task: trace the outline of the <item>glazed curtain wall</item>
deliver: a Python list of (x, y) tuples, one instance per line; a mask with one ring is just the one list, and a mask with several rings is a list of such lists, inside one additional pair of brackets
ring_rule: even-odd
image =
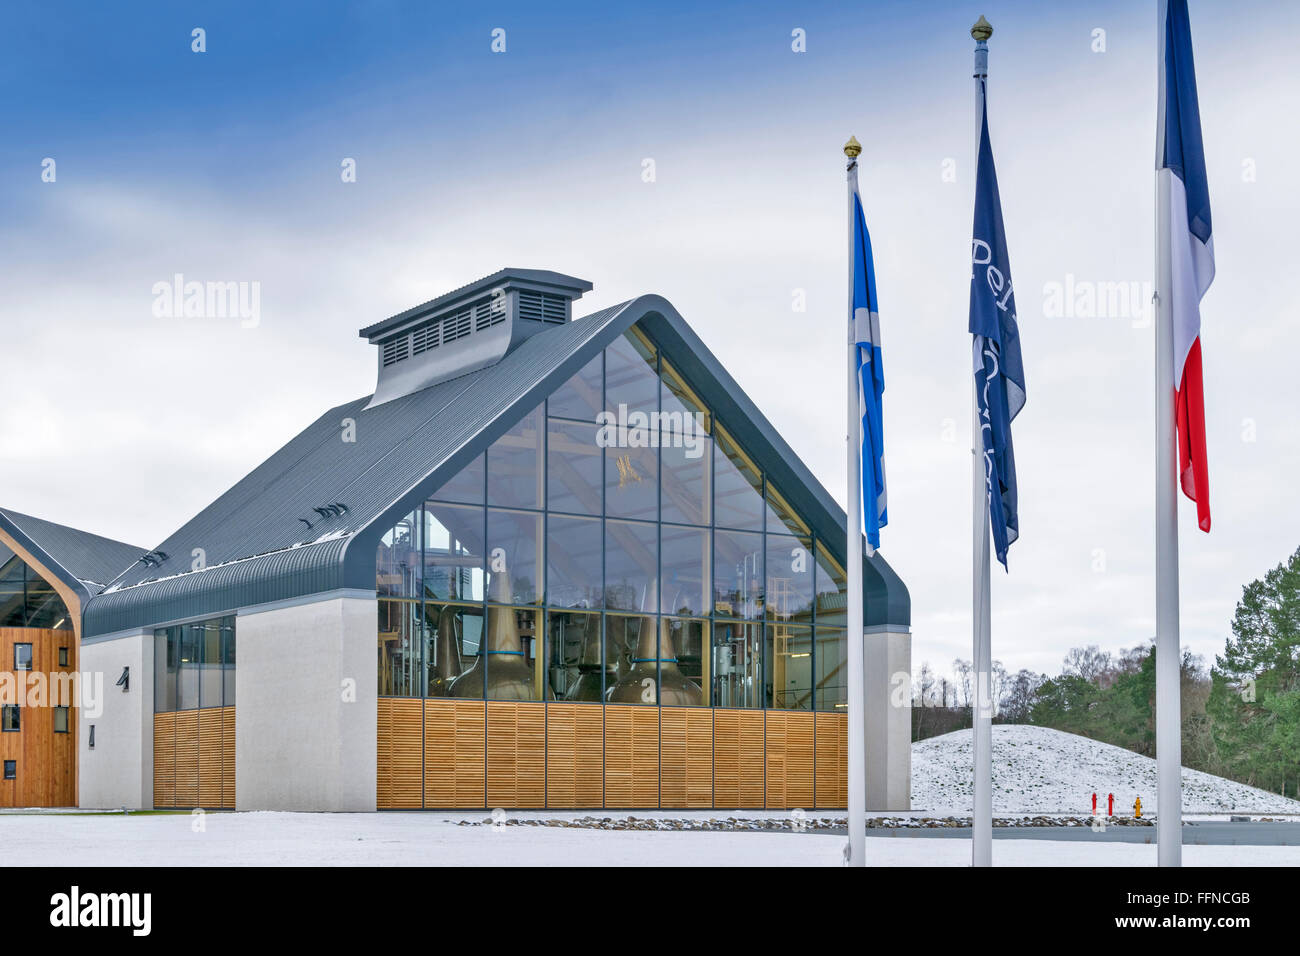
[(635, 330), (610, 346), (384, 536), (377, 552), (379, 696), (574, 701), (844, 712), (845, 574), (750, 458), (649, 340)]
[(236, 620), (233, 615), (155, 630), (154, 755), (154, 806), (161, 808), (235, 808), (235, 706)]
[(72, 630), (73, 625), (64, 602), (49, 582), (5, 546), (0, 545), (0, 627), (21, 627)]

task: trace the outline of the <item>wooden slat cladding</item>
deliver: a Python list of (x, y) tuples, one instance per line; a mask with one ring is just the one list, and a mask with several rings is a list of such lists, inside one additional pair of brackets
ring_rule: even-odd
[(551, 703), (546, 705), (546, 806), (552, 808), (599, 808), (603, 806), (604, 709), (600, 704)]
[[(381, 698), (378, 702), (377, 803), (379, 809), (418, 808), (434, 809), (729, 808), (742, 809), (841, 808), (846, 805), (847, 719), (843, 714), (593, 704)], [(156, 786), (162, 794), (167, 758), (159, 733)]]
[(545, 806), (546, 789), (545, 778), (546, 705), (542, 703), (489, 701), (486, 707), (486, 759), (487, 805), (494, 808), (540, 808)]
[(184, 808), (233, 809), (235, 805), (235, 708), (227, 707), (154, 714), (154, 806), (160, 808)]
[(223, 737), (223, 714), (221, 708), (198, 710), (198, 806), (210, 808), (222, 807)]
[(176, 712), (176, 781), (175, 800), (176, 806), (187, 807), (198, 807), (199, 786), (199, 710)]
[[(76, 641), (74, 631), (37, 628), (6, 628), (0, 628), (0, 672), (12, 675), (12, 699), (6, 702), (19, 704), (20, 730), (0, 733), (0, 759), (15, 761), (15, 778), (0, 781), (0, 807), (75, 806), (77, 802), (76, 783), (76, 750), (78, 709), (74, 705), (74, 684)], [(31, 671), (14, 671), (15, 644), (31, 644)], [(56, 706), (67, 706), (67, 732), (55, 732)], [(68, 650), (68, 665), (59, 665), (59, 648)]]
[(714, 806), (721, 808), (762, 808), (764, 804), (764, 746), (765, 728), (763, 711), (731, 710), (714, 710)]
[(378, 701), (377, 807), (381, 809), (405, 809), (421, 807), (423, 794), (423, 702), (419, 699), (403, 699), (383, 698)]
[(159, 713), (154, 715), (154, 807), (175, 807), (175, 713)]
[(816, 714), (815, 736), (815, 806), (819, 809), (842, 809), (847, 807), (847, 738), (848, 724), (846, 715), (825, 713)]
[(666, 808), (707, 808), (713, 806), (713, 710), (701, 708), (663, 708), (660, 718), (660, 773), (661, 807)]
[(473, 809), (486, 807), (486, 723), (485, 704), (481, 701), (459, 701), (425, 700), (424, 708), (424, 807), (429, 808), (456, 808)]
[(223, 733), (222, 738), (223, 750), (222, 769), (223, 767), (222, 808), (234, 809), (236, 805), (235, 734), (235, 707), (222, 707), (223, 725)]
[(659, 804), (659, 707), (605, 705), (605, 807), (610, 808), (657, 808)]
[(790, 713), (766, 712), (766, 808), (771, 809), (808, 808), (814, 805), (814, 715), (810, 713)]

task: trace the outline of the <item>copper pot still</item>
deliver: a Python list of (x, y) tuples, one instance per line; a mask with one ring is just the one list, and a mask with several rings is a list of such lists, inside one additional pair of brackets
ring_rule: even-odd
[(451, 686), (464, 670), (460, 654), (462, 644), (462, 623), (454, 608), (445, 605), (440, 611), (437, 624), (437, 635), (435, 649), (435, 664), (429, 676), (428, 697), (450, 697)]
[[(486, 698), (490, 700), (534, 701), (539, 699), (536, 687), (537, 675), (525, 659), (514, 607), (488, 605), (487, 635), (483, 647), (471, 667), (451, 683), (449, 697), (464, 699), (484, 699), (484, 670), (486, 666)], [(489, 589), (490, 600), (504, 604), (511, 599), (509, 573), (504, 570), (493, 574)], [(554, 698), (547, 688), (546, 698)]]
[[(699, 706), (703, 698), (700, 685), (686, 677), (679, 669), (668, 620), (651, 615), (640, 618), (637, 646), (633, 666), (625, 676), (606, 691), (606, 698), (609, 703), (656, 704), (664, 706)], [(656, 642), (657, 623), (662, 620), (662, 637)], [(657, 593), (652, 585), (648, 594)]]

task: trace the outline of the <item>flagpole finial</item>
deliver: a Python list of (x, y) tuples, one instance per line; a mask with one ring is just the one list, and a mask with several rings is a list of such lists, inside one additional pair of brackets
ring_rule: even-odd
[(851, 159), (855, 158), (860, 155), (862, 149), (861, 144), (857, 141), (855, 136), (851, 136), (848, 142), (844, 145), (843, 150), (844, 154)]
[(993, 28), (982, 14), (978, 20), (972, 27), (970, 31), (971, 36), (978, 42), (985, 42), (993, 35)]

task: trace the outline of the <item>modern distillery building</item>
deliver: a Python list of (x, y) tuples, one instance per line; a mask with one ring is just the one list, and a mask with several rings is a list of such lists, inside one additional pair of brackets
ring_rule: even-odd
[[(335, 810), (446, 808), (844, 807), (847, 798), (845, 515), (669, 303), (650, 294), (575, 320), (572, 305), (592, 284), (548, 271), (507, 269), (361, 330), (378, 354), (375, 393), (330, 410), (152, 551), (131, 550), (105, 583), (65, 601), (78, 668), (108, 676), (101, 712), (79, 721), (75, 772), (80, 806)], [(865, 561), (866, 712), (868, 801), (876, 809), (904, 809), (909, 804), (910, 714), (907, 700), (891, 701), (892, 676), (910, 672), (909, 598), (901, 580), (878, 554)], [(44, 582), (54, 569), (9, 545)]]

